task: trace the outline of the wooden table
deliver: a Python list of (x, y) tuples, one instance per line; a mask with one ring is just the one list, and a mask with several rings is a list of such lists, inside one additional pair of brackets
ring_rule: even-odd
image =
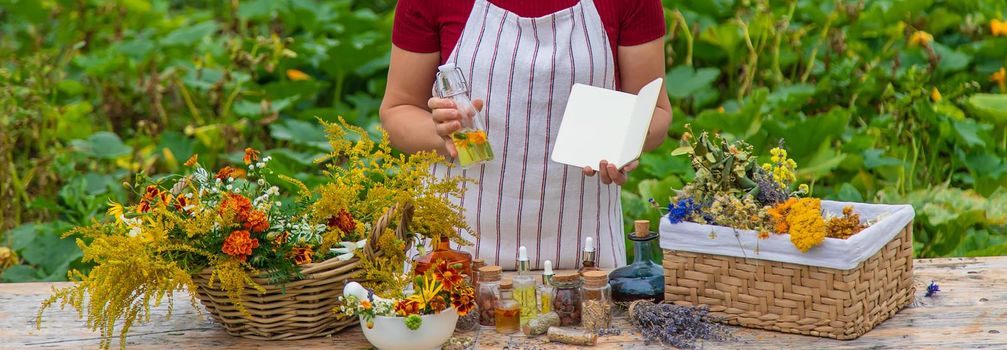
[[(859, 339), (844, 341), (732, 327), (736, 339), (729, 342), (701, 344), (705, 349), (776, 349), (780, 348), (839, 349), (881, 348), (906, 349), (937, 348), (1007, 348), (1007, 257), (921, 259), (915, 261), (916, 302)], [(229, 336), (219, 327), (197, 314), (185, 299), (177, 298), (172, 319), (153, 318), (149, 324), (135, 325), (128, 336), (128, 349), (200, 349), (204, 348), (231, 349), (361, 349), (370, 347), (357, 327), (331, 337), (297, 341), (255, 341)], [(41, 330), (35, 329), (35, 317), (40, 301), (49, 294), (51, 287), (66, 285), (62, 283), (22, 283), (18, 284), (0, 284), (0, 349), (44, 348), (49, 349), (80, 348), (95, 349), (99, 342), (98, 334), (88, 331), (72, 309), (47, 311)], [(545, 343), (542, 337), (531, 339), (521, 336), (501, 336), (491, 330), (456, 334), (473, 337), (479, 349), (521, 348), (558, 349), (560, 345)], [(663, 347), (645, 344), (624, 319), (616, 319), (617, 324), (624, 330), (623, 335), (600, 337), (597, 349), (658, 349)], [(933, 298), (923, 297), (926, 287), (932, 279), (937, 282), (942, 290)], [(164, 315), (167, 308), (161, 307), (153, 314)], [(118, 340), (113, 340), (113, 346), (118, 346)]]

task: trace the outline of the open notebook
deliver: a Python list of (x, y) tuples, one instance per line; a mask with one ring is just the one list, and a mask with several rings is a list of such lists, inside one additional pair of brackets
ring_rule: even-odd
[(573, 166), (597, 168), (601, 160), (606, 160), (620, 168), (638, 158), (642, 150), (658, 97), (661, 92), (662, 78), (658, 78), (642, 88), (637, 95), (581, 84), (574, 84), (551, 155), (552, 161)]

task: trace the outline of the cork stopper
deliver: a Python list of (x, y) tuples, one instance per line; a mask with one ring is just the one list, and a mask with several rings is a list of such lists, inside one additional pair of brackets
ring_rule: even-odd
[(473, 269), (477, 270), (483, 267), (487, 266), (484, 259), (475, 259), (472, 261), (472, 265)]
[(649, 236), (650, 224), (649, 220), (634, 220), (635, 236), (637, 238), (645, 238)]
[(500, 281), (502, 277), (502, 268), (499, 266), (485, 266), (478, 269), (479, 281), (482, 282), (489, 282)]
[(499, 287), (501, 291), (509, 291), (513, 289), (513, 283), (512, 281), (508, 279), (501, 282)]
[(608, 274), (602, 271), (588, 271), (583, 273), (584, 283), (585, 287), (592, 288), (600, 288), (606, 286), (608, 283)]
[(580, 277), (580, 275), (575, 273), (571, 274), (560, 274), (553, 276), (552, 280), (555, 282), (565, 283), (577, 281)]

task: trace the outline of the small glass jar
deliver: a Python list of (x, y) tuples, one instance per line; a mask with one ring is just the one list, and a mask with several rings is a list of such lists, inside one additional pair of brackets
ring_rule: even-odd
[(498, 266), (486, 266), (479, 269), (479, 273), (480, 281), (478, 290), (476, 292), (476, 300), (479, 317), (479, 325), (486, 327), (491, 327), (495, 326), (495, 310), (500, 298), (500, 281), (502, 277), (502, 269)]
[(583, 274), (584, 283), (581, 289), (581, 317), (583, 327), (588, 330), (596, 331), (610, 327), (612, 319), (612, 311), (613, 305), (611, 293), (611, 288), (608, 283), (608, 275), (602, 271), (588, 271)]
[(501, 296), (494, 311), (495, 327), (497, 332), (503, 334), (515, 333), (520, 331), (520, 317), (521, 309), (519, 303), (513, 299), (513, 286), (510, 280), (501, 282), (499, 288)]
[(561, 274), (553, 277), (553, 284), (555, 288), (555, 296), (553, 299), (553, 311), (557, 313), (560, 317), (560, 326), (578, 326), (581, 322), (581, 297), (580, 292), (581, 282), (579, 274)]

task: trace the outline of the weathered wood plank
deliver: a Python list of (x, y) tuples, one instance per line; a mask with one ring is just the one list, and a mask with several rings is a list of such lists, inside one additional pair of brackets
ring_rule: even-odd
[[(923, 259), (915, 261), (914, 276), (917, 288), (916, 302), (859, 339), (846, 341), (739, 328), (735, 328), (735, 338), (732, 342), (703, 344), (708, 349), (765, 348), (819, 348), (842, 349), (881, 348), (1007, 348), (1007, 257), (977, 258)], [(173, 316), (166, 320), (167, 305), (156, 307), (151, 322), (133, 326), (126, 345), (131, 349), (200, 349), (204, 348), (239, 349), (359, 349), (370, 347), (358, 329), (350, 329), (331, 337), (297, 341), (254, 341), (230, 336), (190, 306), (186, 298), (177, 297)], [(41, 329), (35, 330), (34, 318), (41, 300), (49, 295), (51, 287), (67, 285), (62, 283), (23, 283), (19, 284), (0, 284), (0, 348), (7, 349), (91, 349), (97, 347), (99, 340), (98, 334), (87, 329), (73, 310), (54, 310), (47, 312)], [(499, 349), (508, 344), (543, 349), (559, 349), (565, 347), (544, 342), (544, 337), (531, 339), (518, 335), (502, 336), (491, 330), (457, 334), (476, 338), (479, 348)], [(599, 338), (598, 349), (658, 349), (663, 347), (644, 344), (625, 319), (616, 319), (617, 325), (625, 331), (622, 335)], [(942, 289), (935, 298), (922, 297), (930, 280), (938, 281)]]

